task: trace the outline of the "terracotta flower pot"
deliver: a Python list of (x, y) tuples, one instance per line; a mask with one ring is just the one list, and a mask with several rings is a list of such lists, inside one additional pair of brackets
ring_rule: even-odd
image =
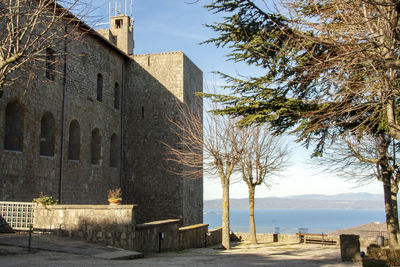
[(122, 199), (108, 199), (109, 205), (120, 205), (120, 203)]

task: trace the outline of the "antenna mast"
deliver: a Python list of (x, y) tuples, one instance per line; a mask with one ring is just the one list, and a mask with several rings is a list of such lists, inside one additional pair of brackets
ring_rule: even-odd
[(131, 0), (130, 9), (130, 17), (133, 18), (133, 0)]
[(109, 8), (109, 21), (111, 17), (111, 8), (112, 10), (111, 6), (111, 2), (109, 0), (109, 6), (108, 4)]
[[(133, 0), (130, 0), (130, 6), (128, 6), (128, 0), (124, 0), (124, 6), (122, 6), (122, 0), (110, 0), (108, 1), (109, 5), (109, 19), (112, 15), (112, 14), (114, 10), (114, 16), (121, 15), (127, 15), (131, 17), (132, 19), (133, 15)], [(124, 8), (124, 10), (121, 9)], [(130, 11), (129, 9), (130, 7)]]

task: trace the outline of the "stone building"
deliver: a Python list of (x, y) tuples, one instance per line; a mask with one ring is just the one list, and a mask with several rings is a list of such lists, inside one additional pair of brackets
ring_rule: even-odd
[[(170, 163), (165, 160), (165, 148), (162, 143), (176, 144), (176, 140), (172, 133), (166, 116), (179, 116), (177, 105), (186, 102), (190, 107), (202, 108), (202, 102), (194, 97), (194, 92), (202, 90), (202, 72), (181, 52), (141, 55), (133, 55), (133, 22), (130, 17), (123, 15), (110, 18), (110, 29), (100, 30), (86, 29), (79, 41), (65, 42), (52, 50), (48, 48), (46, 59), (60, 64), (46, 64), (43, 71), (37, 75), (43, 78), (30, 82), (28, 88), (25, 82), (16, 82), (13, 87), (5, 90), (0, 100), (0, 139), (3, 143), (0, 147), (0, 201), (30, 201), (41, 192), (53, 196), (64, 204), (107, 204), (107, 189), (121, 187), (123, 191), (123, 203), (138, 204), (138, 222), (175, 218), (181, 218), (184, 225), (202, 223), (203, 183), (201, 179), (189, 180), (173, 175), (168, 171)], [(57, 49), (67, 51), (65, 58), (57, 58)]]

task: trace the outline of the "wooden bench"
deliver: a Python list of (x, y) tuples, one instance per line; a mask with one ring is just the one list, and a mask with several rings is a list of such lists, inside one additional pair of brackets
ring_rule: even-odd
[(328, 238), (328, 235), (324, 234), (319, 234), (301, 233), (297, 233), (297, 234), (300, 238), (300, 243), (318, 244), (327, 245), (336, 245), (337, 241), (332, 239)]

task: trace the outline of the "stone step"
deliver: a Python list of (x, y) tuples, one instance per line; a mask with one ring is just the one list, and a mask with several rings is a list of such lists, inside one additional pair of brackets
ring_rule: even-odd
[(143, 258), (144, 256), (142, 253), (134, 251), (126, 250), (118, 250), (120, 251), (115, 251), (102, 253), (100, 254), (94, 255), (94, 257), (103, 259), (112, 260), (126, 260), (139, 258)]

